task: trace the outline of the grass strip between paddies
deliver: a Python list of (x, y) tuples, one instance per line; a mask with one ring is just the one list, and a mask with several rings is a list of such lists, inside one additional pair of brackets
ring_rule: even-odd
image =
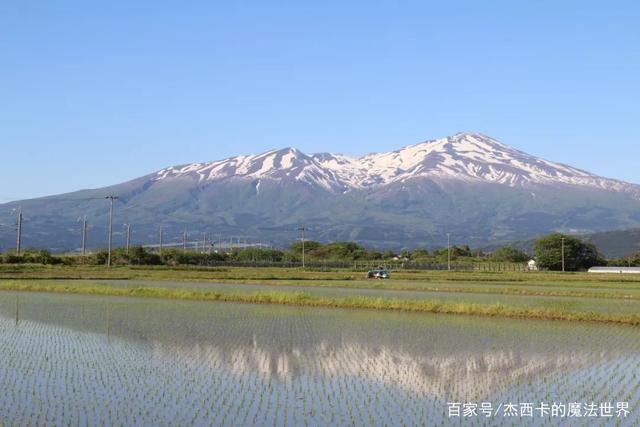
[(11, 291), (41, 292), (130, 297), (145, 297), (203, 301), (219, 301), (321, 307), (390, 310), (416, 312), (475, 315), (571, 321), (590, 321), (640, 325), (640, 314), (625, 314), (590, 312), (567, 312), (555, 309), (511, 307), (500, 303), (492, 304), (483, 304), (464, 302), (446, 302), (435, 300), (410, 300), (390, 298), (359, 296), (351, 297), (316, 296), (303, 292), (267, 291), (258, 291), (254, 293), (241, 293), (154, 287), (123, 288), (104, 285), (53, 284), (36, 281), (32, 282), (22, 280), (0, 282), (0, 290)]
[[(495, 283), (493, 287), (486, 285), (482, 287), (463, 287), (453, 287), (448, 284), (442, 285), (406, 284), (401, 281), (395, 282), (371, 282), (369, 281), (336, 282), (317, 280), (313, 281), (267, 280), (223, 280), (216, 280), (216, 283), (239, 285), (257, 285), (280, 286), (284, 289), (288, 287), (299, 287), (345, 289), (381, 290), (396, 291), (429, 292), (447, 292), (451, 293), (480, 294), (555, 297), (594, 298), (636, 300), (640, 300), (640, 293), (636, 294), (625, 293), (625, 289), (609, 287), (604, 289), (616, 289), (616, 292), (574, 290), (530, 289), (517, 288), (511, 283), (503, 284)], [(186, 285), (191, 281), (183, 281)]]

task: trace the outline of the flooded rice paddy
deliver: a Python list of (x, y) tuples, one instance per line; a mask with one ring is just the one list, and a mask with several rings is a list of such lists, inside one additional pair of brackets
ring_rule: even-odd
[[(0, 424), (7, 425), (323, 425), (496, 425), (637, 425), (640, 394), (640, 328), (605, 324), (536, 321), (459, 316), (227, 303), (0, 292)], [(630, 414), (624, 418), (556, 418), (537, 416), (525, 419), (505, 417), (498, 410), (494, 417), (449, 418), (449, 402), (491, 402), (494, 408), (507, 402), (541, 402), (629, 402)]]

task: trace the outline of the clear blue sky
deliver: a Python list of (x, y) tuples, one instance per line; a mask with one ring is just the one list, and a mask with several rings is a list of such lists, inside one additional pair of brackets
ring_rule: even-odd
[(461, 131), (481, 131), (529, 153), (640, 184), (640, 3), (635, 1), (521, 1), (415, 2), (329, 1), (316, 2), (108, 1), (101, 2), (8, 0), (0, 3), (0, 201), (114, 184), (167, 166), (292, 146), (307, 152), (333, 151), (356, 155), (385, 150)]

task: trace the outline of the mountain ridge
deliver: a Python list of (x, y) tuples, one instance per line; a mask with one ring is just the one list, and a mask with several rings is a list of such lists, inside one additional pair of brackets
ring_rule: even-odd
[(525, 185), (529, 183), (546, 184), (561, 183), (630, 192), (640, 199), (640, 186), (611, 178), (607, 178), (567, 165), (542, 159), (513, 148), (481, 133), (458, 133), (451, 137), (429, 140), (406, 146), (394, 151), (368, 154), (360, 157), (353, 157), (335, 153), (324, 153), (306, 154), (295, 148), (289, 147), (253, 155), (236, 156), (204, 163), (195, 163), (165, 168), (157, 172), (157, 180), (197, 173), (199, 180), (214, 180), (236, 177), (277, 179), (294, 176), (298, 180), (319, 185), (330, 190), (371, 189), (379, 186), (420, 176), (425, 177), (467, 179), (505, 184), (512, 186)]
[[(256, 240), (285, 246), (298, 237), (297, 229), (302, 225), (310, 229), (309, 237), (320, 241), (353, 240), (368, 246), (382, 248), (433, 247), (445, 245), (447, 232), (457, 240), (477, 247), (503, 242), (523, 240), (552, 231), (582, 234), (638, 227), (640, 223), (640, 186), (599, 176), (570, 166), (541, 159), (510, 147), (488, 136), (476, 133), (459, 133), (449, 137), (429, 140), (384, 153), (371, 153), (357, 158), (331, 153), (308, 154), (291, 147), (219, 160), (168, 167), (126, 182), (107, 187), (0, 204), (0, 225), (15, 222), (15, 209), (22, 207), (25, 214), (25, 246), (46, 247), (56, 250), (74, 250), (80, 243), (79, 218), (87, 218), (90, 225), (90, 247), (106, 245), (107, 206), (105, 196), (111, 194), (120, 196), (115, 205), (114, 224), (133, 224), (133, 243), (153, 244), (157, 241), (158, 227), (162, 226), (166, 241), (181, 239), (184, 230), (235, 236), (250, 236)], [(15, 245), (15, 235), (4, 226), (0, 231), (0, 250)], [(115, 241), (121, 241), (123, 230), (118, 225), (114, 230)]]

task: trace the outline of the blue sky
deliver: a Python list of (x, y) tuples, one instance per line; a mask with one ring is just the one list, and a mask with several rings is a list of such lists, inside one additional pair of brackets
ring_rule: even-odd
[(481, 131), (526, 152), (616, 178), (640, 183), (638, 160), (640, 137), (640, 10), (639, 2), (539, 1), (380, 2), (336, 1), (311, 2), (111, 1), (105, 2), (12, 0), (0, 2), (0, 200), (24, 198), (114, 184), (167, 166), (293, 146), (307, 152), (335, 151), (354, 155), (391, 150), (409, 144), (462, 131)]

